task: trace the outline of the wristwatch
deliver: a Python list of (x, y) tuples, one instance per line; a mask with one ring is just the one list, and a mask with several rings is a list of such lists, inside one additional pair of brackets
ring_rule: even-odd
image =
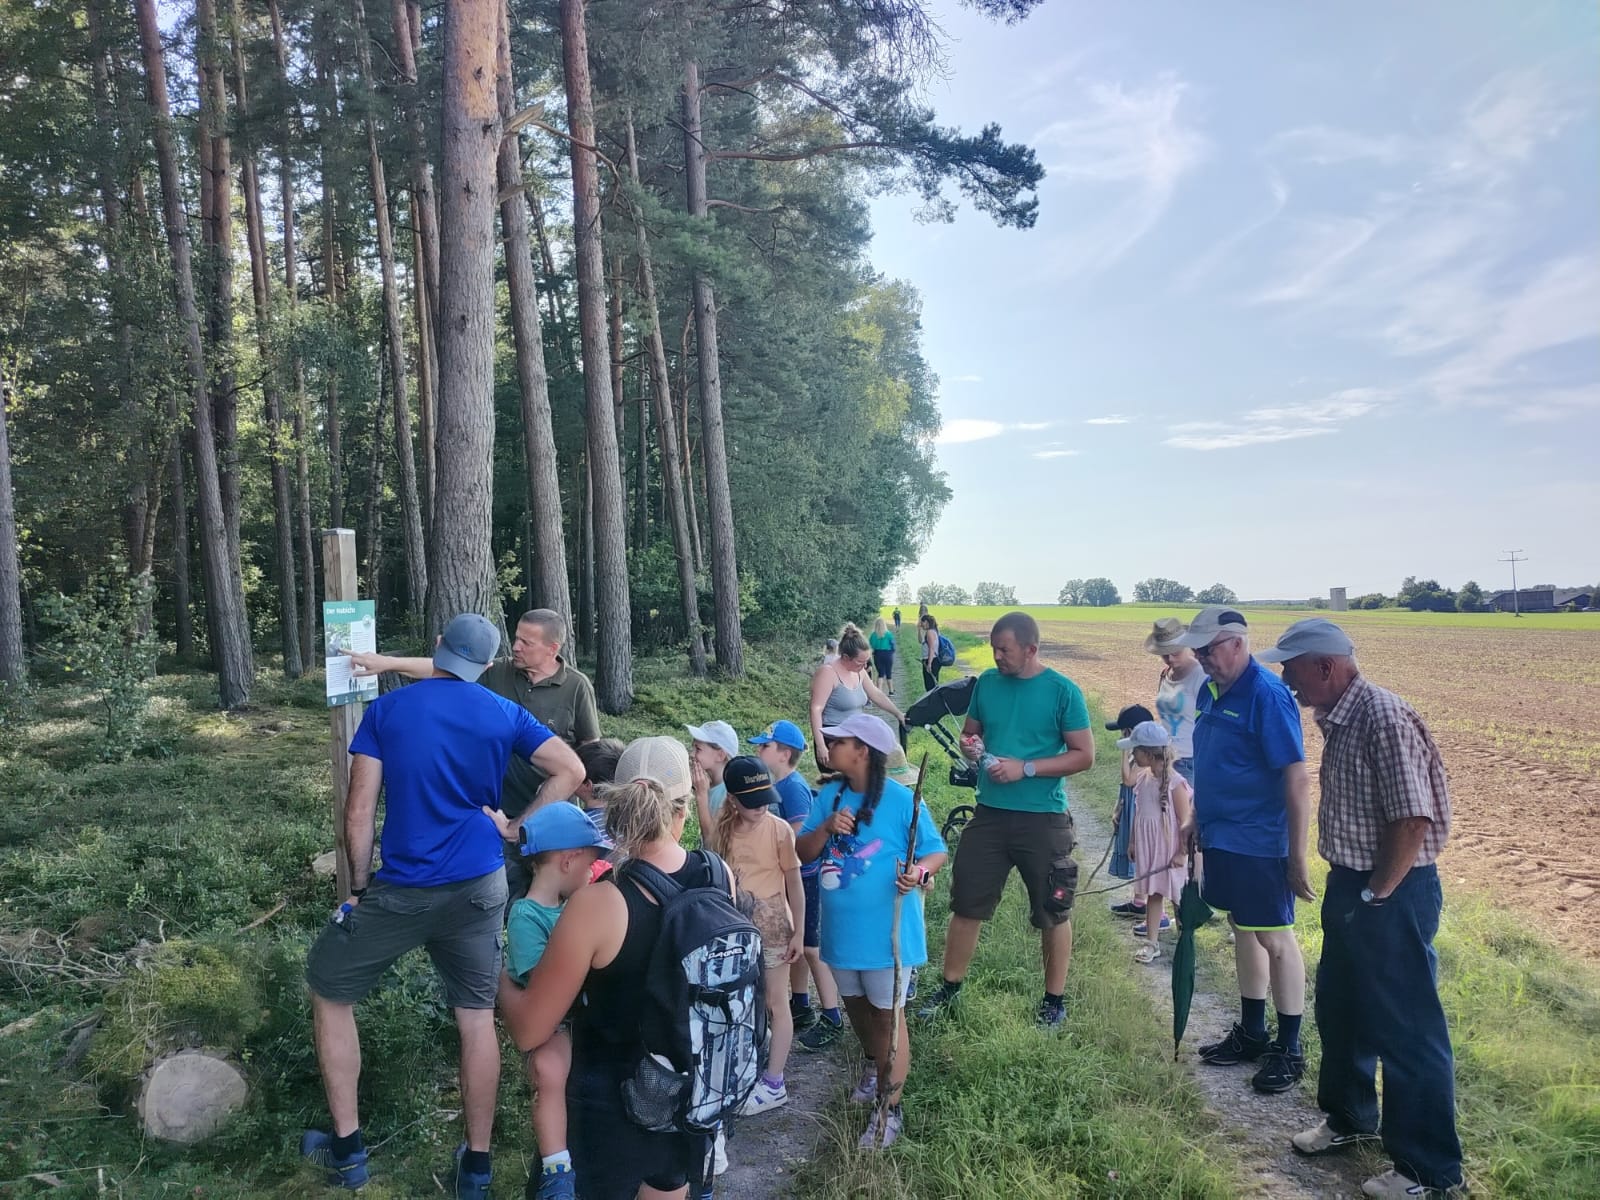
[(1370, 907), (1375, 907), (1382, 906), (1388, 897), (1377, 897), (1369, 887), (1364, 887), (1360, 893), (1360, 898), (1362, 903)]
[(1025, 778), (1034, 778), (1036, 775), (1036, 767), (1034, 762), (1030, 760), (1024, 762), (1022, 766), (1022, 773)]

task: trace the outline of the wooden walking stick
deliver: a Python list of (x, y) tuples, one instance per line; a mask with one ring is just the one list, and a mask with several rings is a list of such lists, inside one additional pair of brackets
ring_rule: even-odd
[[(891, 1033), (887, 1063), (880, 1074), (886, 1079), (892, 1077), (899, 1047), (899, 1033), (903, 1008), (900, 934), (901, 914), (907, 893), (898, 892), (894, 901), (891, 934), (892, 972), (892, 986)], [(926, 751), (922, 759), (913, 796), (913, 803), (905, 862), (907, 872), (914, 863), (918, 821), (928, 757)], [(880, 1086), (878, 1098), (877, 1126), (875, 1140), (881, 1144), (885, 1134), (890, 1106), (889, 1094)]]

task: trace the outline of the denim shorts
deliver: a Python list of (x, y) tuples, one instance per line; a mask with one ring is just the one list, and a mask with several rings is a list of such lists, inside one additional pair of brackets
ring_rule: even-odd
[(802, 877), (805, 905), (803, 944), (806, 949), (820, 949), (820, 873), (813, 873)]
[(372, 991), (385, 971), (409, 950), (425, 947), (442, 981), (450, 1008), (494, 1009), (502, 964), (501, 936), (507, 889), (503, 868), (466, 881), (416, 889), (374, 881), (365, 896), (342, 920), (329, 919), (307, 956), (307, 982), (315, 994), (340, 1005), (357, 1003)]

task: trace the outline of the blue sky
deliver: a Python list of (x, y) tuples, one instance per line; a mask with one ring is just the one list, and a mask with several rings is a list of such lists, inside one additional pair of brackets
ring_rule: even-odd
[(1600, 576), (1600, 9), (1586, 3), (1110, 4), (1052, 0), (1014, 27), (985, 23), (949, 0), (940, 17), (949, 38), (949, 75), (926, 88), (942, 122), (973, 130), (990, 119), (1035, 147), (1048, 172), (1034, 230), (1001, 230), (967, 208), (953, 225), (919, 225), (905, 196), (875, 200), (873, 263), (921, 291), (927, 356), (941, 379), (939, 459), (954, 494), (910, 581), (1011, 583), (1024, 601), (1049, 601), (1069, 576), (1109, 575), (1128, 596), (1136, 580), (1158, 574), (1201, 587), (1220, 580), (1247, 598), (1311, 596), (1333, 586), (1393, 592), (1406, 574), (1508, 587), (1503, 551), (1525, 550), (1519, 582), (1592, 583)]

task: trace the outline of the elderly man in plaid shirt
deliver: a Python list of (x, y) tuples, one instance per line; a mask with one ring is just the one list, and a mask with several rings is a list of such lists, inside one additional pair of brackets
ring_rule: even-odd
[(1333, 1152), (1374, 1138), (1380, 1126), (1375, 1067), (1382, 1060), (1384, 1087), (1381, 1139), (1395, 1168), (1363, 1183), (1363, 1192), (1372, 1197), (1443, 1197), (1462, 1186), (1461, 1151), (1455, 1121), (1452, 1047), (1436, 984), (1437, 960), (1433, 945), (1443, 901), (1435, 860), (1449, 836), (1450, 804), (1441, 756), (1421, 718), (1406, 702), (1360, 675), (1350, 638), (1334, 623), (1316, 617), (1293, 624), (1260, 661), (1282, 663), (1283, 678), (1302, 706), (1310, 707), (1326, 741), (1320, 767), (1319, 852), (1331, 864), (1322, 910), (1324, 946), (1316, 977), (1316, 1018), (1323, 1049), (1318, 1101), (1326, 1117), (1319, 1127), (1293, 1137), (1295, 1150), (1311, 1155)]

